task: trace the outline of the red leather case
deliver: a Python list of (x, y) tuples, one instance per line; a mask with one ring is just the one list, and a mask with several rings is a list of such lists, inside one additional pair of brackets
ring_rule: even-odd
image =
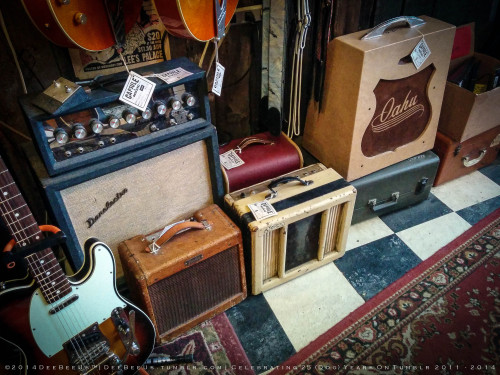
[(465, 175), (490, 164), (495, 160), (500, 149), (500, 126), (498, 126), (463, 142), (458, 142), (451, 139), (449, 137), (438, 131), (433, 151), (440, 157), (440, 163), (434, 183), (434, 187), (438, 185)]
[[(221, 165), (222, 172), (225, 182), (225, 186), (226, 194), (287, 173), (302, 168), (303, 164), (303, 159), (302, 154), (298, 146), (282, 132), (278, 137), (272, 135), (268, 132), (264, 132), (247, 137), (233, 140), (226, 145), (219, 148), (219, 155), (234, 149), (237, 155), (246, 163), (238, 167), (227, 170)], [(272, 143), (265, 144), (258, 142), (251, 143), (253, 138)], [(240, 152), (237, 145), (243, 145)]]

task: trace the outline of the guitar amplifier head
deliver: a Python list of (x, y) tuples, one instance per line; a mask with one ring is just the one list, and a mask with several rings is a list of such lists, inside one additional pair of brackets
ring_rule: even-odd
[[(35, 142), (49, 175), (53, 176), (137, 149), (203, 127), (210, 118), (205, 72), (185, 57), (135, 69), (135, 71), (157, 84), (145, 111), (141, 111), (118, 100), (128, 76), (126, 71), (98, 78), (95, 82), (89, 82), (91, 89), (85, 94), (83, 88), (68, 82), (54, 82), (61, 87), (50, 87), (42, 93), (21, 97), (20, 102)], [(67, 98), (60, 98), (63, 85), (76, 94)], [(53, 103), (62, 103), (58, 109)]]
[(246, 298), (246, 286), (241, 233), (237, 227), (222, 211), (217, 205), (210, 205), (194, 213), (195, 222), (204, 223), (203, 227), (181, 232), (160, 247), (154, 253), (150, 252), (148, 245), (162, 233), (156, 233), (149, 236), (140, 235), (122, 242), (119, 246), (119, 253), (132, 299), (150, 316), (156, 329), (158, 343), (172, 339), (197, 324), (214, 316)]
[(56, 223), (67, 236), (70, 262), (75, 270), (83, 263), (82, 246), (89, 237), (95, 237), (107, 244), (114, 251), (117, 262), (117, 277), (121, 280), (123, 275), (117, 254), (118, 243), (137, 234), (156, 230), (165, 223), (181, 219), (191, 215), (201, 207), (222, 201), (223, 188), (218, 157), (218, 146), (215, 128), (209, 123), (206, 127), (182, 136), (166, 140), (146, 148), (55, 177), (47, 176), (39, 158), (32, 151), (29, 159), (47, 198)]
[(252, 293), (257, 294), (272, 288), (341, 257), (344, 253), (357, 193), (355, 188), (346, 182), (337, 172), (320, 164), (315, 164), (284, 175), (274, 180), (270, 180), (225, 195), (225, 203), (235, 221), (239, 223), (242, 230), (245, 246), (248, 252), (246, 260), (247, 272), (251, 276)]

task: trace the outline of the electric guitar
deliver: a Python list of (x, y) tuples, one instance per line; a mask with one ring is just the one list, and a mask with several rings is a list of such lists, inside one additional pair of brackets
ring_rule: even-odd
[(64, 272), (52, 250), (48, 248), (35, 251), (36, 245), (43, 241), (44, 236), (0, 156), (0, 214), (14, 239), (5, 248), (2, 256), (13, 254), (23, 254), (5, 265), (11, 268), (25, 263), (28, 271), (25, 277), (0, 282), (0, 335), (7, 341), (21, 348), (25, 358), (25, 373), (46, 375), (55, 373), (81, 375), (99, 374), (104, 375), (120, 374), (125, 375), (135, 373), (146, 360), (154, 347), (155, 333), (152, 322), (145, 313), (127, 301), (117, 293), (115, 282), (115, 265), (112, 252), (109, 247), (95, 239), (88, 240), (85, 244), (85, 262), (77, 273), (69, 277)]
[(73, 48), (80, 48), (91, 51), (100, 51), (121, 43), (127, 32), (135, 25), (141, 10), (143, 0), (22, 0), (23, 5), (32, 22), (43, 35), (53, 43), (62, 47)]

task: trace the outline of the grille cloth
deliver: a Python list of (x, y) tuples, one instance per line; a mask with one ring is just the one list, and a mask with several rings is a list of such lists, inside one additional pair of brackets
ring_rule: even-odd
[(185, 323), (195, 317), (217, 306), (221, 303), (242, 292), (238, 258), (238, 247), (234, 246), (158, 282), (149, 287), (149, 292), (158, 329), (160, 335), (165, 333)]

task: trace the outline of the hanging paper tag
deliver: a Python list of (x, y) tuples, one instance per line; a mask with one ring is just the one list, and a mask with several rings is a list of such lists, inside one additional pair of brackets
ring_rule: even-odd
[(246, 163), (238, 156), (234, 150), (230, 150), (220, 155), (220, 161), (223, 166), (227, 170), (238, 167)]
[(418, 70), (425, 61), (430, 56), (431, 52), (424, 38), (422, 38), (411, 53), (411, 57), (414, 65)]
[(129, 76), (127, 80), (119, 98), (121, 102), (128, 104), (142, 111), (146, 109), (149, 102), (153, 93), (156, 84), (144, 77), (134, 72), (130, 72)]
[(256, 220), (262, 220), (277, 215), (277, 213), (273, 206), (267, 201), (260, 201), (262, 202), (251, 203), (253, 204), (248, 204), (249, 209), (250, 209), (254, 216)]
[(174, 83), (175, 82), (179, 80), (193, 74), (193, 73), (186, 70), (182, 68), (179, 67), (168, 71), (156, 74), (154, 76), (161, 79), (167, 83), (168, 84)]
[(216, 65), (216, 69), (215, 71), (213, 84), (212, 91), (213, 92), (219, 96), (221, 95), (222, 85), (225, 69), (221, 64), (217, 62)]

